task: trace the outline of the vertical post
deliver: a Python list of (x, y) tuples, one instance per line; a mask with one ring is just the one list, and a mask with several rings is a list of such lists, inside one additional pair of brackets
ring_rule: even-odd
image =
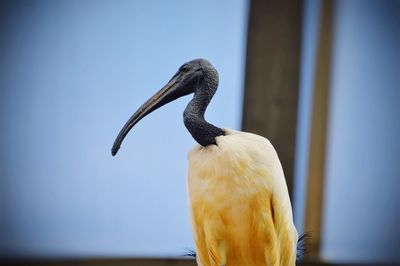
[(301, 14), (302, 2), (286, 0), (279, 1), (263, 0), (252, 0), (250, 6), (250, 13), (248, 31), (244, 101), (242, 130), (252, 132), (267, 137), (276, 149), (285, 172), (286, 181), (291, 195), (293, 188), (294, 162), (298, 98), (301, 32)]
[(316, 64), (315, 71), (316, 69), (313, 91), (313, 96), (311, 128), (311, 133), (309, 151), (308, 174), (306, 200), (305, 231), (312, 234), (308, 248), (309, 257), (317, 259), (319, 256), (321, 237), (321, 232), (322, 216), (325, 167), (326, 144), (329, 104), (329, 95), (331, 60), (332, 24), (332, 9), (333, 4), (331, 0), (322, 1), (321, 17)]

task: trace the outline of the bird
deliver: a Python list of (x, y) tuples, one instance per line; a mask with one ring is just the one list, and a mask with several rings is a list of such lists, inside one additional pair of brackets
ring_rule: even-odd
[(183, 123), (197, 144), (189, 151), (187, 183), (189, 209), (196, 252), (196, 261), (199, 266), (244, 266), (248, 265), (289, 266), (295, 265), (297, 252), (298, 234), (293, 221), (292, 209), (284, 173), (276, 151), (268, 139), (258, 135), (215, 126), (205, 120), (205, 112), (218, 87), (219, 75), (213, 65), (206, 59), (194, 59), (182, 65), (166, 85), (147, 101), (133, 114), (120, 131), (113, 144), (111, 152), (115, 156), (128, 132), (145, 116), (166, 104), (188, 94), (194, 94), (183, 113)]

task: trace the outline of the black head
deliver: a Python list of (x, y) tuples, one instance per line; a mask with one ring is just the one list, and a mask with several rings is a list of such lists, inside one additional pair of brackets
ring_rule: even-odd
[(211, 80), (214, 82), (218, 83), (218, 73), (214, 67), (212, 66), (210, 62), (204, 59), (195, 59), (184, 64), (180, 67), (178, 71), (172, 79), (177, 75), (182, 75), (182, 79), (179, 85), (182, 88), (192, 89), (190, 93), (196, 92), (194, 91), (199, 88), (198, 83), (205, 80), (209, 81)]
[(177, 72), (164, 87), (148, 100), (134, 113), (121, 130), (114, 143), (112, 149), (112, 155), (114, 156), (118, 151), (122, 142), (132, 127), (148, 114), (166, 104), (178, 98), (195, 92), (196, 89), (201, 88), (200, 83), (207, 82), (215, 83), (214, 85), (218, 84), (218, 74), (214, 67), (205, 59), (195, 59), (182, 65)]

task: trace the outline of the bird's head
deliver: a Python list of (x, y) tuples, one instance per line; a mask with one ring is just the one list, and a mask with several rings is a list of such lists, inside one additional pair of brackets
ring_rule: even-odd
[(165, 86), (149, 99), (134, 113), (121, 130), (114, 143), (112, 149), (112, 156), (116, 155), (124, 138), (133, 127), (137, 123), (148, 114), (166, 104), (180, 97), (196, 92), (197, 89), (202, 89), (203, 87), (198, 85), (205, 82), (210, 83), (216, 86), (218, 83), (218, 74), (215, 68), (205, 59), (195, 59), (182, 65), (177, 72), (168, 82)]

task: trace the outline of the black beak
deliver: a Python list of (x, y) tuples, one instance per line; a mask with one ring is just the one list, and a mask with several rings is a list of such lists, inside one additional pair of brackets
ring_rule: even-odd
[(164, 87), (148, 100), (134, 113), (121, 130), (114, 142), (111, 152), (114, 157), (119, 149), (122, 142), (133, 126), (139, 122), (143, 118), (148, 114), (162, 106), (182, 96), (192, 93), (193, 91), (187, 89), (186, 86), (181, 86), (187, 74), (183, 74), (179, 72), (173, 76), (173, 77)]

